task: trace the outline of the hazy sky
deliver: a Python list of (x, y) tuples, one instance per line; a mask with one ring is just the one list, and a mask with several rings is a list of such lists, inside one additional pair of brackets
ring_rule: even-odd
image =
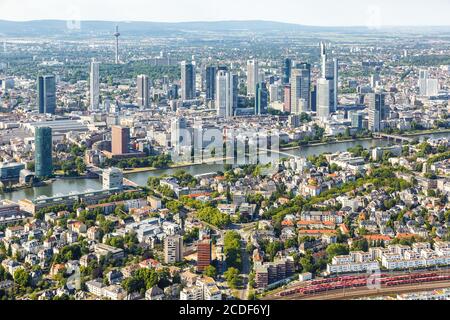
[(319, 26), (347, 26), (354, 25), (363, 26), (410, 25), (450, 25), (450, 0), (274, 0), (0, 0), (0, 20), (63, 19), (67, 20), (154, 21), (176, 22), (181, 21), (242, 20), (269, 20)]

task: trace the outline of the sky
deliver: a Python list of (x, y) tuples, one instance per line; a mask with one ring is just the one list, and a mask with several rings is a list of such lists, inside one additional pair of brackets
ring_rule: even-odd
[(0, 20), (8, 20), (21, 21), (46, 19), (79, 20), (132, 21), (174, 22), (197, 21), (250, 20), (267, 20), (317, 26), (362, 26), (375, 27), (404, 25), (409, 26), (424, 26), (449, 25), (450, 0), (272, 0), (37, 0), (0, 0)]

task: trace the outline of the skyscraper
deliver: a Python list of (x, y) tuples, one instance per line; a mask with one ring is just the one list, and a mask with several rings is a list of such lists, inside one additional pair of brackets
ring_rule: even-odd
[(381, 121), (385, 119), (386, 117), (385, 95), (382, 93), (372, 93), (368, 95), (369, 101), (369, 117), (368, 126), (370, 131), (376, 132), (380, 132), (382, 128), (381, 127)]
[(428, 70), (420, 70), (419, 73), (419, 79), (418, 83), (419, 89), (419, 94), (422, 96), (426, 96), (427, 86), (428, 74)]
[(51, 176), (53, 171), (52, 154), (52, 147), (53, 143), (52, 138), (52, 129), (49, 127), (37, 127), (35, 130), (35, 173), (38, 178), (43, 178)]
[(182, 100), (191, 100), (195, 99), (196, 95), (196, 88), (195, 84), (196, 82), (195, 71), (195, 67), (193, 63), (189, 63), (189, 62), (184, 61), (182, 62), (181, 63), (181, 78)]
[(139, 106), (145, 108), (150, 106), (149, 87), (150, 86), (149, 81), (149, 77), (146, 75), (139, 75), (137, 78), (137, 101)]
[(251, 96), (255, 96), (256, 92), (256, 85), (259, 81), (259, 75), (258, 64), (257, 60), (248, 60), (247, 63), (247, 95)]
[(338, 96), (339, 66), (339, 62), (337, 58), (330, 60), (328, 56), (325, 44), (322, 42), (320, 45), (321, 63), (322, 65), (321, 78), (332, 81), (330, 88), (330, 102), (331, 106), (330, 111), (331, 113), (336, 112), (338, 103)]
[(164, 262), (167, 264), (172, 264), (183, 261), (183, 240), (182, 236), (178, 235), (174, 235), (176, 236), (169, 236), (165, 238), (164, 243)]
[(90, 111), (94, 111), (98, 110), (100, 102), (99, 76), (99, 63), (94, 60), (91, 62), (90, 71)]
[(216, 86), (216, 79), (217, 67), (215, 66), (208, 66), (206, 69), (206, 100), (210, 101), (215, 100)]
[(187, 123), (185, 118), (181, 117), (176, 117), (172, 119), (171, 124), (171, 143), (172, 147), (177, 148), (179, 148), (180, 144), (182, 140), (182, 134), (183, 134), (182, 130), (187, 129)]
[(318, 117), (323, 118), (327, 118), (329, 117), (333, 107), (332, 101), (333, 97), (333, 81), (322, 78), (318, 79), (317, 90), (317, 111)]
[(310, 98), (311, 76), (311, 66), (306, 63), (302, 63), (297, 66), (297, 68), (292, 70), (291, 83), (291, 113), (295, 114), (299, 114), (310, 111)]
[(37, 81), (38, 87), (38, 101), (39, 113), (44, 114), (55, 114), (56, 106), (56, 83), (54, 75), (46, 75), (44, 76), (39, 76)]
[(218, 70), (216, 78), (216, 104), (217, 116), (227, 118), (233, 116), (235, 111), (237, 107), (238, 95), (238, 77), (237, 75), (225, 70)]
[(129, 153), (130, 135), (130, 129), (125, 127), (117, 126), (113, 126), (112, 129), (112, 154), (115, 155), (120, 155), (127, 154)]
[(337, 110), (338, 105), (339, 83), (339, 60), (335, 58), (334, 60), (333, 58), (333, 95), (334, 93), (333, 100), (333, 112), (336, 112)]
[(327, 75), (326, 69), (327, 57), (326, 46), (324, 42), (321, 42), (320, 45), (320, 51), (321, 69), (321, 76), (322, 78), (326, 78), (326, 73)]
[(261, 83), (257, 83), (256, 89), (255, 106), (255, 113), (256, 115), (260, 115), (267, 114), (268, 110), (268, 94), (267, 87), (265, 82), (259, 82)]
[(286, 84), (284, 88), (284, 107), (283, 111), (286, 112), (291, 112), (291, 86), (290, 84)]
[(212, 252), (211, 247), (211, 240), (207, 239), (208, 240), (202, 240), (204, 241), (198, 243), (197, 248), (197, 271), (199, 272), (203, 272), (211, 263)]
[(288, 84), (290, 80), (291, 76), (292, 65), (292, 61), (290, 58), (286, 58), (283, 62), (283, 76), (282, 80), (283, 84)]

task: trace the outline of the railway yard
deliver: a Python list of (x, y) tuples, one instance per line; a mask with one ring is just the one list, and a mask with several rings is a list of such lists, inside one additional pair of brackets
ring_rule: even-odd
[(279, 291), (264, 297), (263, 300), (345, 300), (369, 297), (373, 297), (430, 290), (448, 288), (450, 287), (450, 271), (442, 271), (401, 274), (360, 275), (352, 276), (345, 276), (321, 279), (309, 281), (296, 286)]

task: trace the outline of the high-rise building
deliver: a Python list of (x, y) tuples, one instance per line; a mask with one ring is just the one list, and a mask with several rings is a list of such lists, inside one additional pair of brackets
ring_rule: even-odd
[(207, 239), (202, 241), (198, 243), (197, 248), (197, 270), (198, 272), (202, 272), (211, 264), (212, 254), (211, 240)]
[(419, 90), (419, 94), (422, 96), (426, 96), (427, 86), (428, 74), (428, 70), (420, 70), (419, 73), (419, 78), (418, 82)]
[(438, 79), (427, 79), (426, 88), (426, 96), (429, 97), (434, 97), (439, 95), (439, 83)]
[(211, 101), (215, 100), (216, 86), (216, 81), (217, 67), (215, 66), (208, 66), (206, 69), (206, 100)]
[(52, 129), (49, 127), (37, 127), (35, 130), (35, 173), (38, 178), (43, 178), (51, 176), (53, 172), (52, 151), (53, 142), (52, 139)]
[(257, 84), (256, 88), (255, 105), (255, 113), (256, 115), (260, 115), (267, 114), (268, 112), (268, 94), (267, 87), (265, 82), (262, 82)]
[(118, 189), (122, 189), (123, 187), (123, 174), (121, 170), (113, 167), (103, 170), (102, 177), (103, 190)]
[(38, 101), (39, 113), (44, 114), (55, 114), (56, 106), (56, 83), (54, 75), (47, 75), (43, 76), (38, 76)]
[(288, 84), (290, 80), (291, 76), (292, 65), (292, 61), (290, 58), (286, 58), (283, 62), (283, 76), (282, 80), (283, 84)]
[(248, 60), (247, 63), (247, 95), (251, 96), (255, 96), (256, 92), (256, 86), (259, 81), (259, 76), (258, 61), (256, 60)]
[(328, 118), (332, 111), (333, 106), (332, 102), (333, 96), (333, 81), (322, 78), (318, 79), (317, 88), (317, 111), (318, 117), (323, 118)]
[(269, 99), (271, 103), (280, 101), (280, 86), (277, 84), (270, 84), (269, 87), (269, 95), (270, 99)]
[(182, 139), (182, 134), (183, 134), (182, 130), (187, 129), (187, 123), (185, 118), (181, 117), (177, 117), (172, 119), (171, 124), (171, 146), (175, 148), (178, 148)]
[(150, 100), (149, 87), (150, 89), (149, 77), (146, 75), (139, 75), (137, 78), (137, 101), (139, 106), (145, 108), (146, 108), (150, 106)]
[(337, 110), (338, 105), (339, 83), (339, 60), (335, 58), (334, 60), (333, 58), (333, 75), (334, 73), (333, 80), (333, 112), (336, 112)]
[(320, 47), (321, 61), (321, 65), (322, 69), (321, 74), (321, 78), (332, 81), (330, 89), (331, 93), (330, 101), (331, 105), (330, 113), (336, 112), (338, 103), (338, 95), (339, 73), (339, 63), (338, 59), (329, 59), (325, 44), (321, 43)]
[(286, 112), (290, 113), (291, 111), (291, 86), (292, 85), (288, 84), (284, 86), (284, 106), (283, 111)]
[(313, 86), (312, 84), (311, 95), (311, 111), (313, 112), (317, 112), (317, 86), (315, 83)]
[(326, 78), (327, 71), (326, 70), (326, 66), (328, 58), (327, 55), (326, 46), (324, 42), (321, 42), (320, 45), (320, 52), (321, 70), (321, 76), (322, 78)]
[(164, 241), (164, 262), (167, 264), (172, 264), (183, 261), (183, 237), (179, 235), (175, 235), (173, 236), (167, 236)]
[(295, 114), (299, 114), (310, 111), (310, 98), (311, 76), (311, 69), (309, 64), (304, 63), (298, 65), (297, 68), (292, 70), (291, 83), (291, 113)]
[(351, 116), (352, 127), (354, 128), (361, 129), (363, 128), (363, 114), (360, 112), (353, 112)]
[(113, 126), (112, 129), (112, 154), (115, 155), (120, 155), (127, 154), (129, 153), (130, 135), (130, 129), (125, 127), (117, 126)]
[(181, 95), (182, 100), (192, 100), (196, 98), (196, 87), (195, 64), (184, 61), (182, 62), (181, 63), (181, 85), (182, 97)]
[(99, 63), (94, 60), (91, 62), (90, 71), (90, 111), (94, 111), (98, 110), (100, 102), (100, 95), (99, 78), (100, 74), (99, 73)]
[(369, 115), (368, 126), (369, 130), (375, 132), (379, 132), (382, 130), (381, 125), (381, 121), (385, 119), (386, 117), (385, 95), (382, 93), (372, 93), (368, 95), (369, 101)]
[(227, 118), (233, 116), (236, 109), (237, 109), (238, 97), (238, 76), (229, 72), (225, 70), (218, 70), (216, 78), (216, 104), (217, 116)]

